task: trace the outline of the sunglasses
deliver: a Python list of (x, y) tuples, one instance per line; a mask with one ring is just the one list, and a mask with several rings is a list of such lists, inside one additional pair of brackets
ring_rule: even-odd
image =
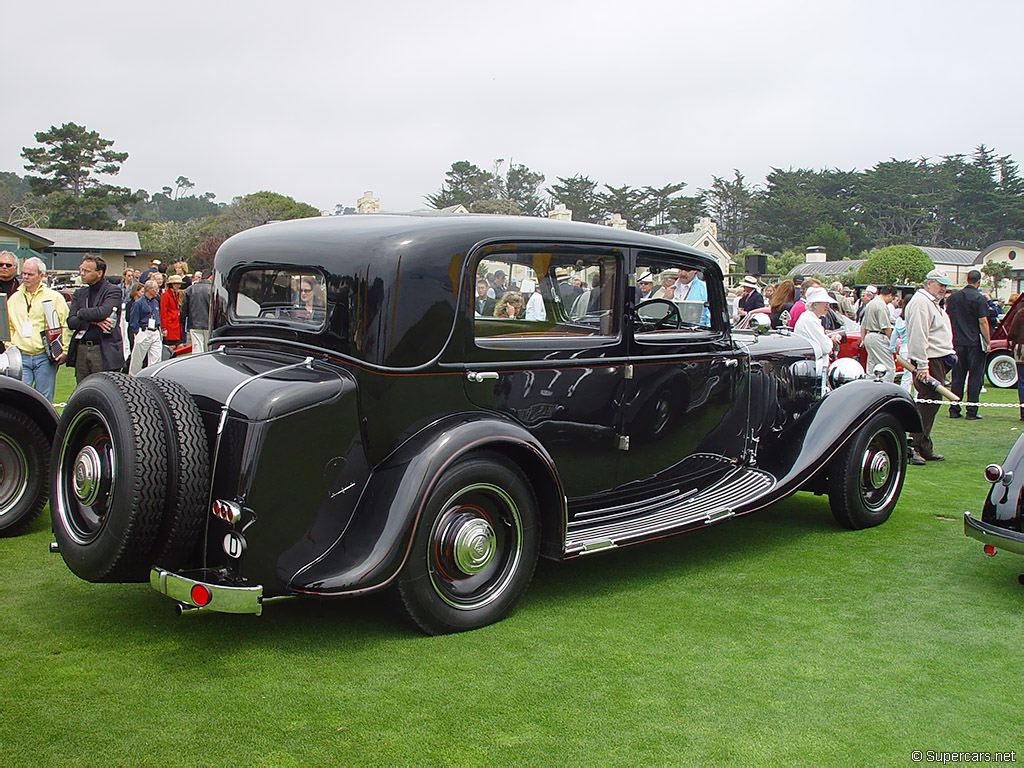
[(0, 267), (7, 268), (14, 268), (16, 265), (13, 263), (4, 263), (0, 262)]

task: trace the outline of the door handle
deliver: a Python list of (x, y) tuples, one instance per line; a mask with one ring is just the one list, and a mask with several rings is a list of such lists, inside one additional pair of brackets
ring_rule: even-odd
[(726, 367), (738, 367), (738, 360), (735, 358), (727, 358), (724, 362)]
[(472, 372), (467, 372), (466, 377), (469, 381), (478, 383), (487, 380), (495, 380), (499, 378), (498, 372)]

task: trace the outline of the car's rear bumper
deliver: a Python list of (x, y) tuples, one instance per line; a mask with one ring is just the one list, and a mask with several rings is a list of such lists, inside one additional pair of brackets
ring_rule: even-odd
[(1019, 554), (1024, 555), (1024, 533), (1020, 533), (983, 522), (972, 517), (968, 510), (964, 515), (964, 526), (966, 535), (988, 545)]
[(263, 586), (244, 587), (224, 585), (190, 578), (158, 568), (152, 568), (150, 576), (150, 583), (153, 589), (177, 601), (183, 608), (208, 610), (217, 612), (260, 615), (262, 611), (263, 593)]

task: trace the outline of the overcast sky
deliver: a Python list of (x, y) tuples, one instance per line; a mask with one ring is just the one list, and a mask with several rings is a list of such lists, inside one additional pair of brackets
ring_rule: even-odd
[(33, 133), (69, 121), (86, 125), (131, 154), (115, 183), (154, 192), (183, 174), (225, 203), (235, 196), (269, 188), (324, 209), (353, 204), (365, 190), (373, 190), (387, 211), (423, 208), (423, 196), (438, 190), (451, 163), (465, 159), (488, 169), (497, 157), (523, 163), (548, 179), (582, 173), (603, 184), (643, 186), (685, 181), (691, 193), (737, 168), (757, 184), (773, 166), (862, 169), (881, 161), (969, 153), (981, 142), (1024, 162), (1024, 103), (1020, 91), (1024, 3), (1001, 0), (900, 2), (867, 0), (668, 2), (425, 0), (293, 1), (74, 2), (3, 3), (0, 19), (5, 34), (0, 169), (24, 174), (21, 147), (35, 145)]

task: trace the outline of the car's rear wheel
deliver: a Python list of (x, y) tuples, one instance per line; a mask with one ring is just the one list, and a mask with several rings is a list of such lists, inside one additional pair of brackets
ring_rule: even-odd
[(139, 380), (120, 373), (100, 373), (83, 380), (70, 397), (59, 424), (52, 453), (50, 476), (51, 524), (59, 549), (69, 568), (80, 577), (93, 582), (146, 581), (154, 547), (161, 527), (167, 484), (167, 446), (157, 395)]
[(539, 538), (536, 501), (526, 478), (518, 468), (493, 455), (481, 455), (460, 461), (444, 474), (425, 502), (408, 559), (398, 581), (398, 592), (411, 618), (427, 634), (443, 634), (478, 628), (499, 621), (512, 611), (532, 578), (538, 556)]
[(1000, 352), (992, 355), (988, 358), (986, 371), (989, 382), (997, 388), (1009, 388), (1017, 385), (1017, 373), (1016, 362), (1012, 356), (1004, 352)]
[(210, 486), (210, 458), (206, 433), (199, 410), (191, 396), (180, 384), (166, 379), (143, 377), (137, 380), (155, 394), (164, 431), (164, 438), (168, 447), (167, 478), (167, 490), (161, 527), (153, 554), (152, 564), (173, 570), (182, 567), (196, 545), (205, 519)]
[(829, 468), (828, 493), (831, 509), (836, 520), (842, 526), (853, 530), (879, 525), (887, 520), (896, 504), (905, 478), (908, 454), (905, 431), (897, 418), (890, 413), (879, 413), (863, 425), (832, 460)]
[(50, 452), (49, 443), (39, 426), (24, 413), (7, 406), (0, 406), (0, 536), (12, 536), (24, 530), (39, 514), (46, 502), (46, 471)]

